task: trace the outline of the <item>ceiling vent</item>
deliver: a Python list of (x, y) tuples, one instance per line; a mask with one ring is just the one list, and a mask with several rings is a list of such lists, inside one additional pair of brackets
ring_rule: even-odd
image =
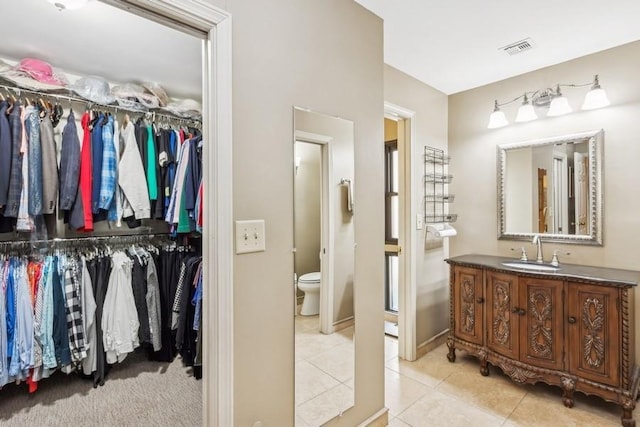
[(499, 50), (502, 50), (510, 55), (514, 55), (526, 51), (533, 49), (535, 46), (535, 44), (531, 38), (527, 38), (500, 48)]

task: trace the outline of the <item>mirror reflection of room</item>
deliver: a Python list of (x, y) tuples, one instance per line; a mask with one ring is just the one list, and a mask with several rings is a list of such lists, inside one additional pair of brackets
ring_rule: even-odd
[(353, 122), (306, 110), (294, 108), (295, 127), (293, 148), (294, 212), (294, 259), (295, 337), (295, 382), (296, 426), (319, 426), (342, 413), (354, 404), (354, 340), (353, 280), (354, 254), (353, 196)]
[(603, 135), (603, 131), (585, 132), (585, 133), (535, 141), (529, 143), (507, 144), (499, 148), (500, 156), (499, 174), (503, 181), (499, 187), (503, 209), (499, 212), (502, 216), (502, 234), (513, 236), (543, 234), (556, 239), (571, 239), (575, 241), (598, 242), (601, 231), (598, 227), (600, 211), (600, 179), (599, 172), (601, 165), (598, 156)]

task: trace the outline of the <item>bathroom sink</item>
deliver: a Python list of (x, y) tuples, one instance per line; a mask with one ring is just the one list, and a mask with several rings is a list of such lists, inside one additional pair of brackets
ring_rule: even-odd
[(502, 265), (506, 267), (533, 271), (556, 272), (561, 268), (550, 264), (542, 263), (534, 263), (513, 261), (511, 262), (502, 262)]

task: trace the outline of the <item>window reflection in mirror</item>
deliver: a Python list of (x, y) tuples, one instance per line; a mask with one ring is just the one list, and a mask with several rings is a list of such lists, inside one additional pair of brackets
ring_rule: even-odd
[(498, 146), (498, 187), (499, 239), (527, 239), (538, 233), (545, 235), (546, 240), (593, 244), (601, 244), (602, 230), (601, 182), (603, 131), (594, 131), (533, 141)]

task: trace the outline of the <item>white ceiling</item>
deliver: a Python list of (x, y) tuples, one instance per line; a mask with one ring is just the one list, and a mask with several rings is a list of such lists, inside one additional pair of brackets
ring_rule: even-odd
[(19, 60), (26, 57), (33, 57), (47, 61), (56, 68), (75, 75), (97, 75), (115, 83), (154, 81), (160, 83), (171, 97), (201, 99), (202, 75), (201, 56), (203, 43), (197, 38), (94, 0), (81, 9), (60, 11), (45, 0), (3, 1), (0, 52), (0, 57), (12, 60)]
[[(533, 1), (495, 0), (480, 1), (468, 0), (355, 0), (384, 19), (384, 61), (388, 64), (447, 94), (452, 94), (579, 57), (640, 39), (640, 0), (537, 0)], [(536, 45), (534, 49), (511, 56), (498, 49), (502, 47), (531, 36)]]

